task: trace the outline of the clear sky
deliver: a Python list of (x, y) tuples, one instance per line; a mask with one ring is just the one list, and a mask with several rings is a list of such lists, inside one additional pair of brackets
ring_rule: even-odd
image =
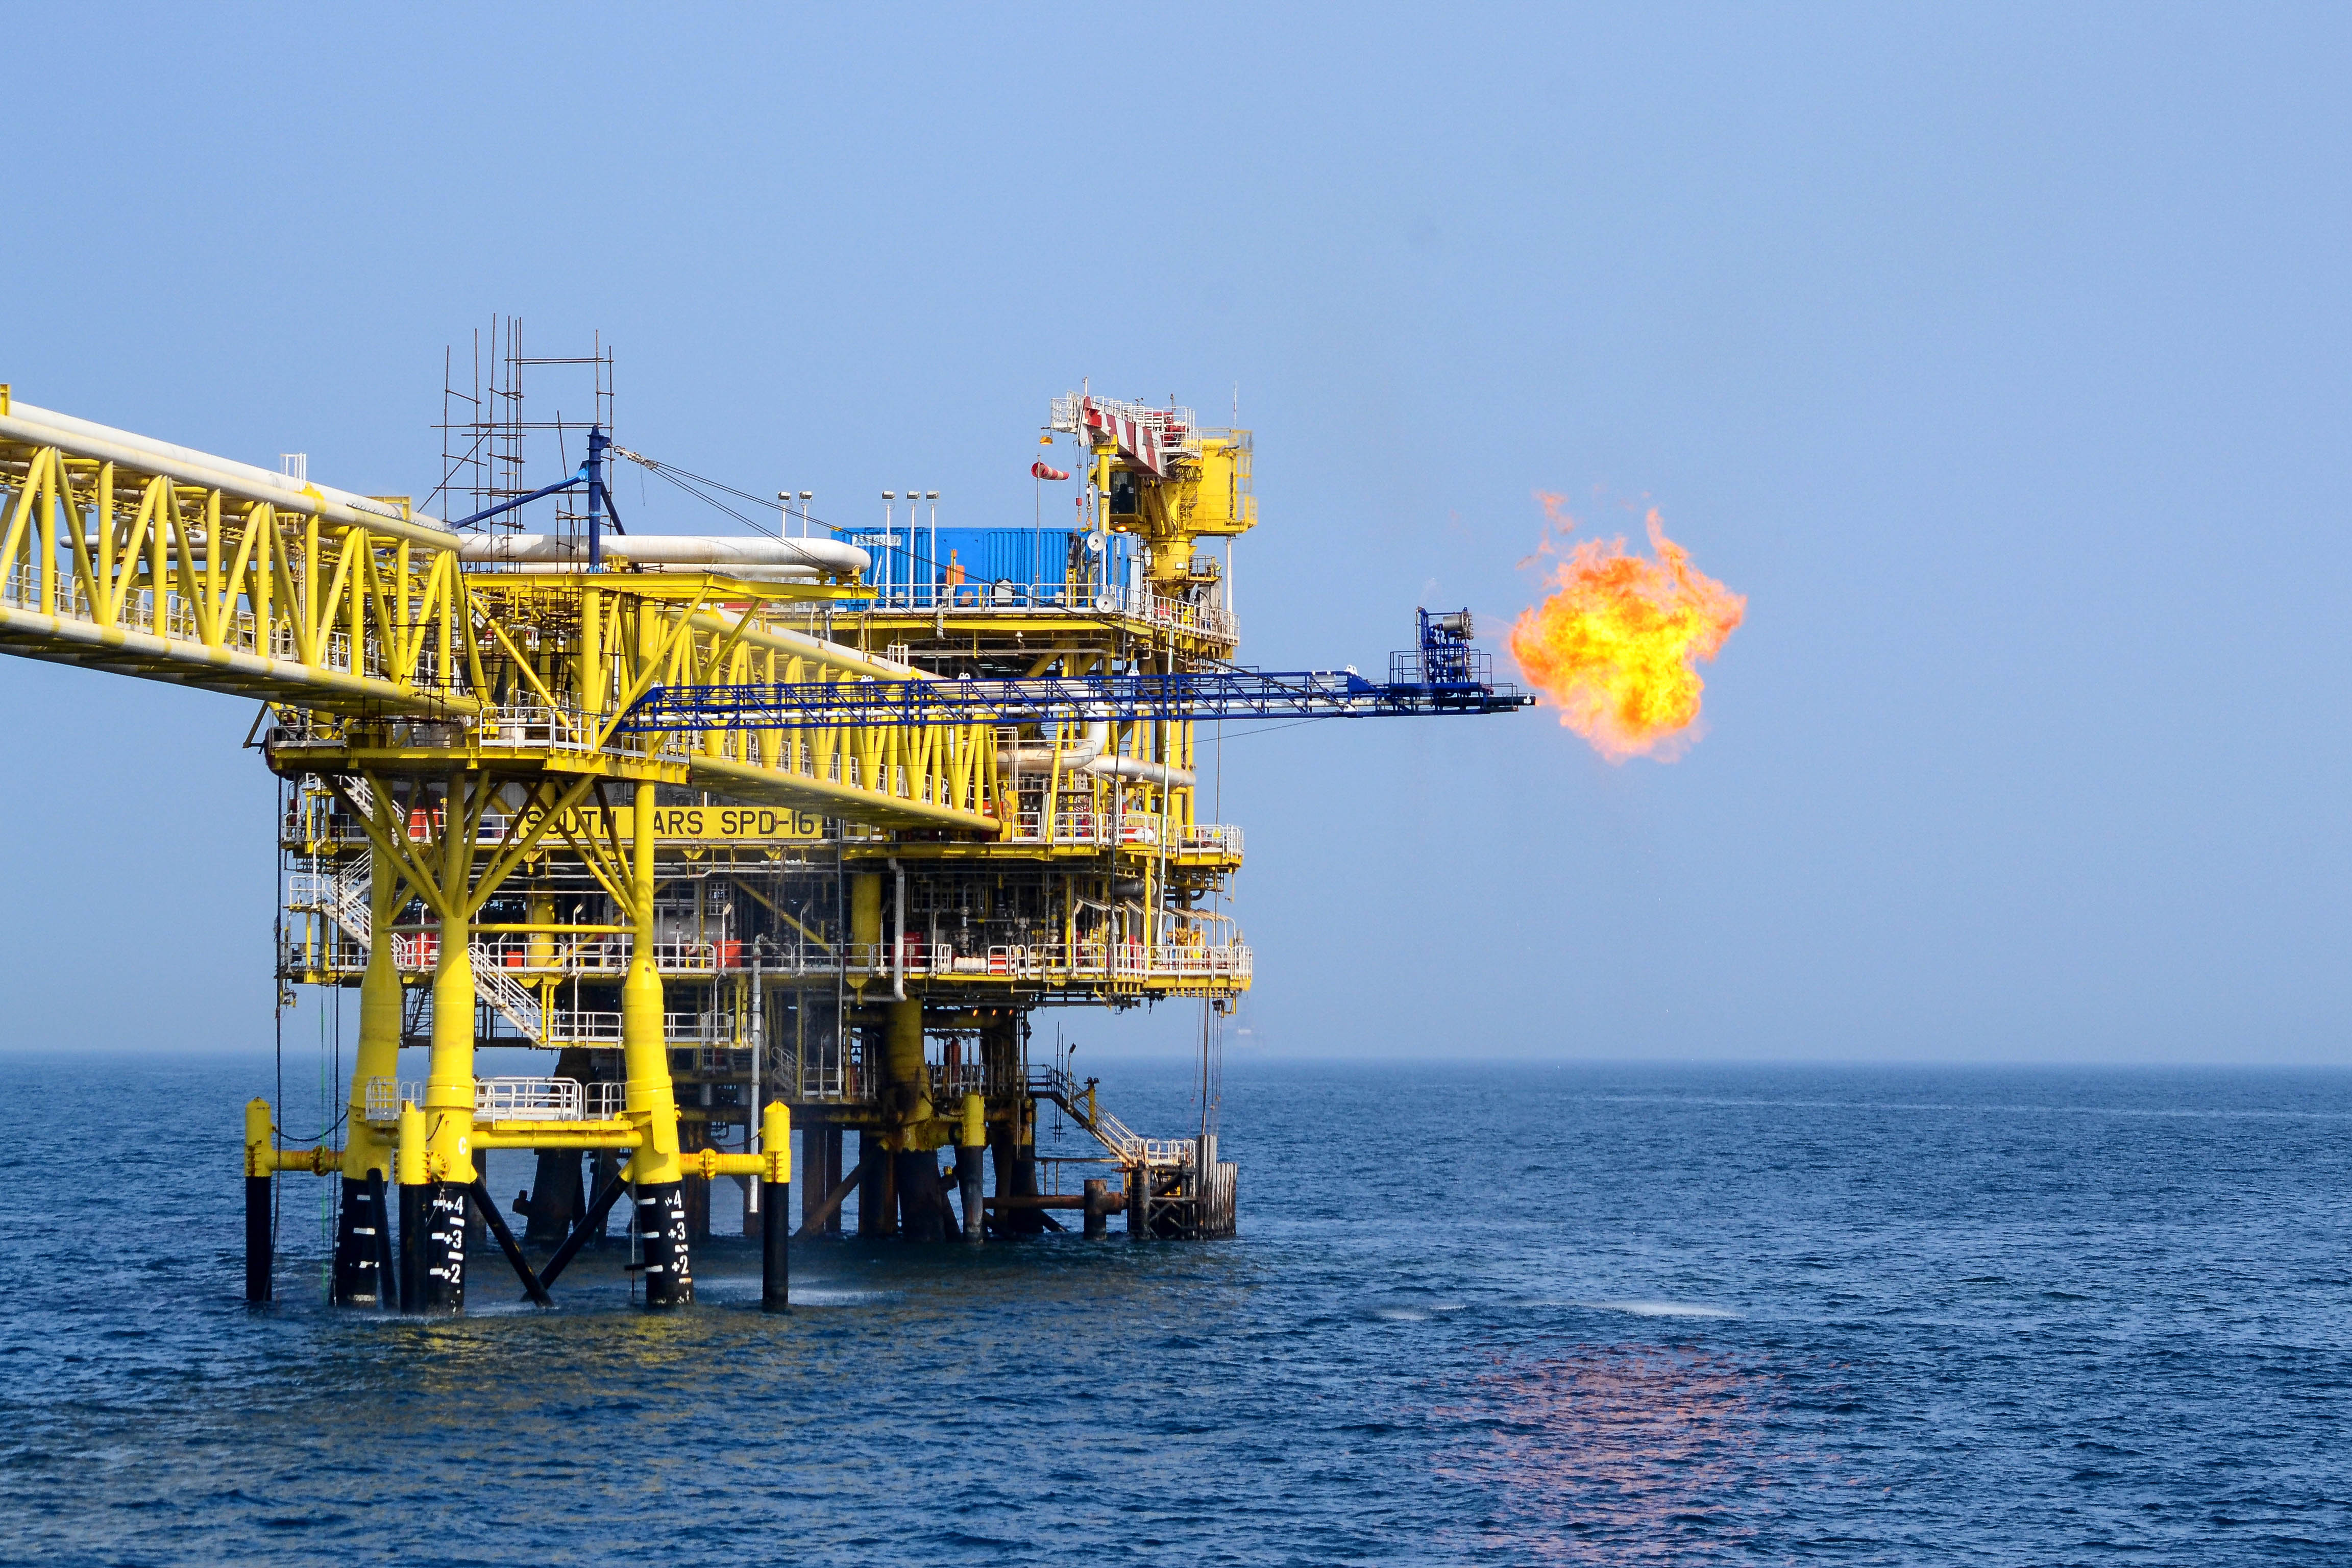
[[(1309, 727), (1227, 741), (1221, 811), (1249, 833), (1239, 910), (1259, 958), (1245, 1049), (1280, 1053), (2347, 1062), (2347, 468), (2352, 13), (2313, 7), (14, 7), (0, 374), (24, 400), (258, 463), (302, 449), (315, 479), (378, 494), (433, 487), (443, 349), (510, 311), (538, 353), (614, 344), (625, 442), (750, 490), (814, 489), (820, 515), (863, 517), (885, 487), (940, 489), (943, 521), (1026, 521), (1034, 434), (1050, 395), (1075, 386), (1239, 415), (1256, 433), (1262, 526), (1236, 552), (1244, 658), (1275, 668), (1381, 663), (1422, 604), (1473, 606), (1495, 633), (1530, 598), (1540, 489), (1615, 533), (1646, 503), (1749, 610), (1707, 680), (1705, 737), (1680, 763), (1607, 764), (1546, 716)], [(271, 793), (240, 700), (0, 660), (0, 1045), (245, 1046), (268, 1036)], [(1098, 1049), (1189, 1032), (1180, 1016), (1072, 1025)], [(712, 523), (648, 495), (638, 510), (677, 531)]]

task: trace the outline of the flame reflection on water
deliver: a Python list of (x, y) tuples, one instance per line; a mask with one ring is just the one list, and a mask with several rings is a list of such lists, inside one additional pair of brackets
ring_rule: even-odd
[(1433, 1421), (1460, 1429), (1437, 1458), (1436, 1475), (1488, 1500), (1481, 1516), (1459, 1511), (1451, 1545), (1524, 1560), (1570, 1562), (1683, 1561), (1746, 1551), (1757, 1532), (1754, 1489), (1784, 1479), (1770, 1450), (1769, 1433), (1776, 1398), (1773, 1380), (1715, 1353), (1655, 1346), (1579, 1346), (1541, 1359), (1505, 1361), (1469, 1380), (1460, 1398), (1431, 1411)]

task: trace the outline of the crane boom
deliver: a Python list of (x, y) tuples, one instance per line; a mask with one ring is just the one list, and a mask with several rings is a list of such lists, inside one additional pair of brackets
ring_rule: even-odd
[(1533, 696), (1491, 679), (1489, 656), (1471, 647), (1470, 612), (1434, 616), (1418, 610), (1420, 647), (1392, 656), (1390, 680), (1378, 684), (1352, 670), (1271, 672), (1226, 665), (1184, 671), (945, 679), (925, 682), (689, 686), (654, 688), (630, 711), (620, 726), (622, 732), (698, 732), (711, 730), (801, 730), (848, 725), (950, 723), (1024, 725), (1067, 721), (1177, 721), (1236, 718), (1330, 718), (1419, 717), (1508, 712), (1534, 705)]
[(1255, 717), (1344, 718), (1463, 715), (1511, 711), (1533, 704), (1534, 699), (1508, 686), (1376, 683), (1350, 671), (1265, 672), (1239, 668), (1179, 673), (911, 682), (894, 685), (814, 683), (660, 688), (649, 692), (621, 724), (622, 732), (755, 729), (796, 730), (856, 725), (969, 722), (1015, 725), (1070, 721), (1191, 721)]

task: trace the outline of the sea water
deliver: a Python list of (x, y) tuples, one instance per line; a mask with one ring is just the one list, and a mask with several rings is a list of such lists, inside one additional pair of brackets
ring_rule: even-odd
[[(835, 1241), (795, 1247), (792, 1314), (760, 1313), (756, 1244), (722, 1238), (697, 1255), (698, 1306), (661, 1318), (631, 1310), (623, 1245), (583, 1254), (549, 1312), (524, 1307), (496, 1254), (476, 1258), (467, 1317), (422, 1322), (322, 1306), (315, 1179), (284, 1180), (278, 1302), (248, 1310), (241, 1295), (240, 1102), (276, 1082), (268, 1060), (0, 1058), (0, 1100), (40, 1141), (0, 1149), (0, 1562), (85, 1563), (2347, 1563), (2352, 1549), (2352, 1074), (1717, 1067), (1230, 1065), (1222, 1110), (1224, 1152), (1241, 1163), (1239, 1239), (1208, 1244), (1088, 1242), (1074, 1234), (975, 1247)], [(1103, 1071), (1114, 1105), (1139, 1128), (1197, 1124), (1193, 1077), (1150, 1066)], [(528, 1181), (528, 1157), (500, 1155), (491, 1184), (503, 1196)]]

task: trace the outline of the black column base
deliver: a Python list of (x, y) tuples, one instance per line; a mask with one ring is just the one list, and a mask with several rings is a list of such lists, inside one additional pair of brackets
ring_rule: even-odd
[(859, 1133), (860, 1156), (856, 1194), (858, 1205), (857, 1237), (865, 1238), (895, 1234), (898, 1226), (891, 1157), (881, 1146), (877, 1135), (861, 1130)]
[(453, 1314), (463, 1310), (467, 1237), (467, 1186), (450, 1183), (433, 1183), (403, 1190), (404, 1221), (408, 1219), (410, 1194), (414, 1193), (414, 1239), (410, 1263), (413, 1285), (404, 1303), (407, 1310), (431, 1314)]
[(254, 1304), (269, 1302), (273, 1294), (274, 1238), (271, 1210), (272, 1180), (271, 1176), (247, 1176), (245, 1184), (246, 1225), (246, 1301)]
[(762, 1181), (760, 1187), (762, 1254), (762, 1310), (772, 1313), (789, 1310), (790, 1184)]
[(964, 1240), (977, 1242), (984, 1239), (985, 1210), (982, 1186), (983, 1148), (978, 1145), (967, 1146), (959, 1145), (956, 1150), (956, 1170), (961, 1212), (961, 1233)]
[(691, 1305), (693, 1297), (687, 1209), (682, 1182), (636, 1186), (635, 1199), (637, 1226), (643, 1247), (646, 1307), (656, 1310)]
[[(1034, 1145), (1025, 1143), (1015, 1146), (1015, 1154), (1012, 1163), (1012, 1194), (1019, 1196), (1034, 1196), (1038, 1194)], [(1048, 1227), (1045, 1211), (1033, 1208), (1012, 1209), (1004, 1216), (1008, 1229), (1016, 1234), (1035, 1235), (1044, 1234)]]
[(382, 1266), (385, 1251), (383, 1241), (389, 1229), (389, 1217), (383, 1211), (383, 1196), (380, 1178), (357, 1180), (347, 1177), (342, 1180), (331, 1283), (331, 1302), (341, 1307), (376, 1307), (385, 1304), (389, 1284)]
[(914, 1242), (939, 1242), (946, 1240), (952, 1219), (940, 1179), (935, 1153), (928, 1150), (901, 1151), (895, 1157), (895, 1172), (899, 1207), (899, 1231), (904, 1239)]

